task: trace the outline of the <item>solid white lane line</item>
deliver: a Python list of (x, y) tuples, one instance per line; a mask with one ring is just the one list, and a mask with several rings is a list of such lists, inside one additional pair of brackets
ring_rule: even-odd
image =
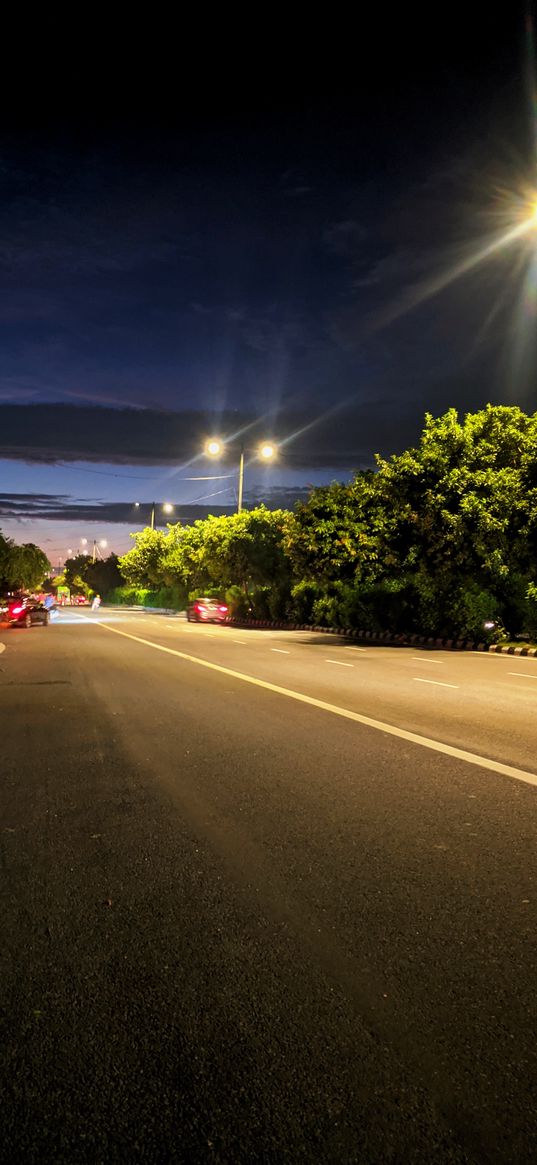
[(521, 677), (527, 679), (537, 680), (537, 675), (530, 675), (529, 673), (513, 672), (508, 672), (509, 675)]
[(241, 645), (246, 645), (246, 641), (244, 641), (232, 640), (233, 643)]
[(340, 666), (348, 667), (352, 668), (354, 665), (342, 661), (329, 659), (325, 659), (324, 662), (326, 662)]
[(537, 774), (495, 761), (491, 759), (406, 730), (394, 725), (374, 719), (362, 714), (318, 699), (308, 695), (235, 670), (131, 634), (97, 620), (97, 625), (107, 631), (129, 639), (157, 651), (172, 655), (185, 661), (251, 685), (274, 693), (384, 733), (405, 741), (485, 769), (537, 787)]
[(440, 681), (435, 681), (423, 678), (417, 677), (413, 677), (414, 682), (418, 682), (432, 685), (437, 686), (441, 686), (451, 688), (458, 689), (459, 685), (454, 685), (449, 683), (445, 683)]
[(286, 654), (290, 654), (290, 652), (286, 650), (280, 649), (271, 648), (270, 650), (276, 653)]
[(422, 657), (411, 657), (412, 660), (432, 664), (443, 666), (444, 661), (439, 661)]

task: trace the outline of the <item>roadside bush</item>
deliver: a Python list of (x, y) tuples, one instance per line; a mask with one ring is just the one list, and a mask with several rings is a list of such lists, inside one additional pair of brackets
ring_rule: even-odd
[(311, 618), (314, 625), (329, 626), (342, 626), (340, 619), (340, 596), (332, 594), (325, 594), (316, 599), (313, 604)]
[(183, 610), (186, 605), (186, 589), (180, 585), (175, 585), (154, 590), (126, 585), (121, 587), (114, 588), (105, 598), (106, 603), (113, 605), (138, 606), (164, 608), (176, 610)]
[(149, 607), (166, 608), (172, 610), (184, 610), (187, 604), (187, 594), (186, 587), (179, 584), (168, 586), (164, 586), (157, 590), (147, 592), (143, 605)]
[(316, 582), (309, 580), (301, 580), (292, 587), (287, 607), (286, 613), (291, 621), (299, 623), (311, 623), (313, 616), (313, 607), (316, 600), (321, 597), (321, 589)]
[[(448, 607), (448, 619), (447, 632), (461, 638), (495, 641), (506, 636), (501, 619), (501, 604), (493, 593), (479, 586), (479, 584), (471, 580), (457, 590)], [(494, 622), (495, 628), (487, 630), (484, 625), (488, 622)]]
[(130, 606), (137, 605), (144, 605), (145, 598), (150, 592), (148, 588), (138, 588), (133, 586), (126, 585), (114, 588), (104, 597), (107, 604), (114, 605), (126, 605)]
[(236, 618), (247, 618), (250, 613), (250, 600), (248, 595), (239, 585), (232, 585), (226, 590), (225, 599), (231, 617)]

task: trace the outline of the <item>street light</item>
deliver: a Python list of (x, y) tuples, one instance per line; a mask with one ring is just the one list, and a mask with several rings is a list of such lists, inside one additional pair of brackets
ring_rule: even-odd
[(93, 551), (92, 560), (95, 565), (97, 553), (101, 553), (99, 548), (105, 549), (108, 545), (107, 539), (103, 539), (98, 542), (95, 538), (93, 541)]
[[(243, 507), (244, 466), (245, 450), (244, 443), (240, 443), (240, 451), (238, 477), (238, 498), (237, 513), (241, 514)], [(224, 452), (227, 444), (219, 438), (213, 437), (208, 440), (205, 445), (205, 451), (208, 456), (215, 458), (220, 457)], [(258, 457), (267, 462), (271, 461), (277, 455), (277, 447), (273, 442), (265, 441), (259, 445), (256, 451)]]
[[(155, 515), (157, 504), (156, 502), (153, 502), (151, 512), (151, 521), (150, 526), (153, 531), (155, 527)], [(160, 504), (163, 512), (167, 514), (172, 512), (174, 507), (171, 503), (166, 502)]]

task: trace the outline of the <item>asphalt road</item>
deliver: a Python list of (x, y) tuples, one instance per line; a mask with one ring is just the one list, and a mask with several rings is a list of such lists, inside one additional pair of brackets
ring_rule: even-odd
[(537, 1160), (537, 1009), (535, 992), (537, 877), (537, 659), (351, 646), (333, 636), (187, 625), (185, 619), (105, 612), (63, 611), (49, 628), (0, 630), (0, 778), (1, 1162), (188, 1162), (525, 1163)]

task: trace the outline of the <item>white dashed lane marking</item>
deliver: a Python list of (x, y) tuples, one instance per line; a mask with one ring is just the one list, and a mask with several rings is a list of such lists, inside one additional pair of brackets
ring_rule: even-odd
[(414, 682), (418, 682), (436, 686), (440, 686), (454, 689), (458, 689), (459, 685), (455, 685), (439, 681), (435, 681), (423, 678), (417, 677), (413, 677)]
[(352, 668), (354, 665), (342, 661), (329, 659), (325, 659), (324, 662), (326, 662), (340, 666), (348, 667)]
[(433, 660), (434, 659), (429, 659), (422, 657), (411, 657), (412, 660), (420, 662), (424, 662), (428, 664), (433, 664), (443, 666), (443, 661)]
[(281, 649), (271, 648), (270, 650), (273, 652), (283, 654), (290, 654), (290, 652), (286, 650)]
[(537, 787), (537, 774), (447, 744), (397, 726), (311, 696), (235, 670), (121, 630), (98, 620), (97, 625), (107, 632), (119, 635), (147, 648), (178, 658), (185, 662), (264, 690), (345, 719), (424, 748), (513, 779)]
[(507, 674), (521, 678), (535, 680), (537, 679), (537, 675), (531, 675), (528, 673), (510, 672)]

